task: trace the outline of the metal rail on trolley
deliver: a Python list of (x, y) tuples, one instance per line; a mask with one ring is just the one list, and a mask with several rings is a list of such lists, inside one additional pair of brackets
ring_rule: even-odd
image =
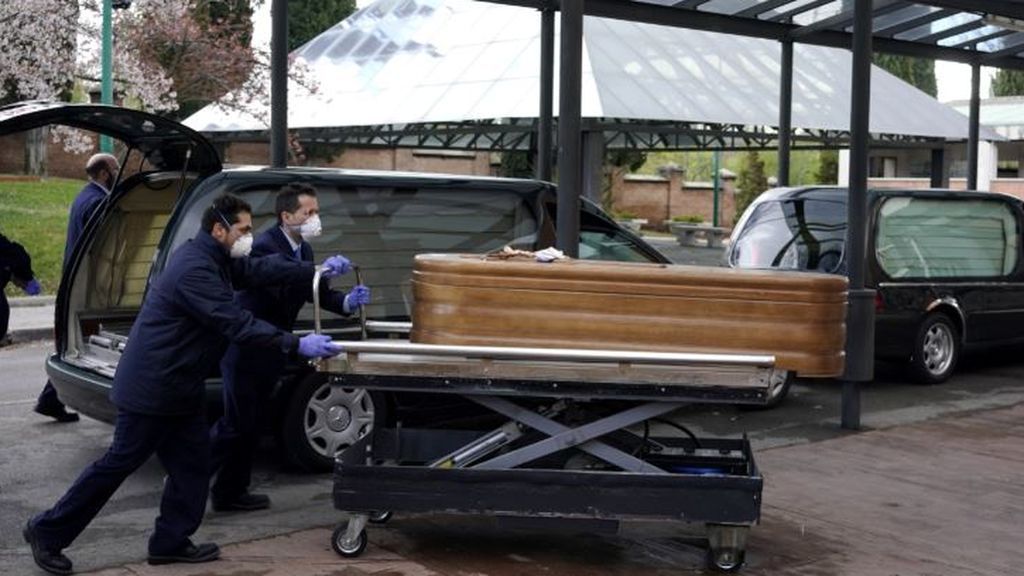
[[(343, 341), (344, 353), (316, 364), (332, 386), (398, 393), (455, 394), (504, 421), (499, 425), (476, 431), (387, 427), (383, 423), (338, 455), (335, 469), (334, 506), (350, 515), (332, 534), (332, 547), (343, 557), (359, 556), (367, 544), (366, 525), (383, 511), (485, 514), (507, 519), (607, 523), (637, 519), (697, 522), (707, 525), (709, 565), (723, 571), (737, 570), (743, 563), (747, 531), (759, 518), (762, 481), (747, 439), (698, 438), (692, 434), (654, 437), (649, 428), (669, 429), (663, 418), (687, 403), (765, 404), (770, 387), (786, 374), (775, 369), (771, 355), (681, 353), (421, 344), (402, 340)], [(318, 302), (314, 309), (315, 330), (322, 331)], [(314, 294), (318, 294), (319, 273), (314, 280)]]

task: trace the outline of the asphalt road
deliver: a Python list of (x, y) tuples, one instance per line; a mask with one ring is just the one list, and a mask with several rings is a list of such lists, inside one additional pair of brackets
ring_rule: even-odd
[[(0, 470), (0, 574), (32, 573), (28, 551), (20, 536), (22, 524), (31, 515), (54, 503), (84, 467), (101, 455), (110, 442), (111, 426), (87, 419), (75, 424), (56, 424), (31, 412), (34, 399), (45, 379), (42, 363), (52, 344), (39, 342), (0, 349)], [(906, 383), (898, 366), (882, 366), (877, 380), (865, 386), (863, 396), (865, 427), (880, 428), (921, 421), (953, 413), (1024, 403), (1024, 365), (1019, 348), (972, 355), (951, 382), (930, 388)], [(839, 387), (832, 381), (799, 381), (784, 406), (771, 411), (753, 411), (728, 407), (695, 406), (682, 409), (672, 419), (701, 435), (734, 437), (748, 432), (756, 449), (828, 439), (845, 434), (838, 426)], [(251, 514), (209, 514), (196, 538), (228, 544), (312, 527), (333, 525), (340, 517), (331, 507), (329, 476), (293, 475), (280, 470), (267, 449), (256, 473), (257, 490), (273, 495), (273, 509)], [(163, 472), (153, 460), (123, 485), (70, 551), (79, 571), (118, 565), (145, 558), (146, 543), (159, 502)]]

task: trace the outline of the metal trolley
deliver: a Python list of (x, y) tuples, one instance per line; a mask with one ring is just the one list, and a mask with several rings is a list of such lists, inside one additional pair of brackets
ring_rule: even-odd
[[(343, 557), (360, 556), (367, 544), (367, 522), (387, 520), (392, 512), (494, 515), (511, 525), (529, 527), (540, 522), (576, 524), (606, 530), (625, 520), (681, 521), (706, 524), (709, 567), (730, 573), (743, 565), (748, 529), (759, 520), (763, 482), (746, 437), (735, 439), (698, 438), (684, 428), (659, 418), (690, 402), (764, 404), (770, 387), (786, 375), (774, 369), (774, 357), (745, 355), (644, 353), (622, 351), (425, 345), (396, 340), (346, 342), (343, 355), (317, 364), (333, 386), (395, 392), (456, 394), (501, 417), (505, 423), (487, 430), (412, 429), (380, 425), (347, 449), (336, 461), (333, 494), (334, 507), (350, 514), (332, 533), (332, 548)], [(649, 433), (651, 421), (684, 433), (674, 436), (654, 436)]]

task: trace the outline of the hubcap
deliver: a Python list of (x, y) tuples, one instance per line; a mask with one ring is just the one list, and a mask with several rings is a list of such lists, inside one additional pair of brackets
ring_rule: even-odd
[(372, 430), (374, 418), (374, 405), (368, 392), (364, 389), (334, 387), (325, 383), (312, 394), (306, 406), (304, 424), (305, 434), (310, 447), (318, 454), (326, 458), (333, 459), (347, 448)]
[(953, 360), (954, 348), (954, 337), (949, 327), (944, 324), (938, 323), (931, 326), (925, 334), (922, 350), (922, 359), (925, 367), (930, 374), (937, 376), (944, 374), (949, 368)]

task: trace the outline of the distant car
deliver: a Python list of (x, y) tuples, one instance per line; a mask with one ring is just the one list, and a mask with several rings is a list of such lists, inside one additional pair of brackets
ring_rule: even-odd
[[(151, 279), (163, 269), (170, 253), (198, 232), (202, 211), (221, 193), (239, 194), (253, 206), (255, 234), (274, 225), (274, 196), (285, 183), (304, 182), (317, 188), (325, 233), (312, 242), (318, 256), (341, 252), (360, 265), (365, 283), (373, 288), (373, 300), (366, 311), (372, 337), (398, 336), (410, 318), (412, 292), (410, 284), (413, 255), (425, 252), (489, 252), (507, 245), (532, 250), (554, 245), (555, 186), (540, 181), (446, 175), (303, 168), (272, 169), (251, 167), (223, 170), (215, 149), (203, 136), (173, 121), (137, 111), (112, 107), (50, 103), (26, 103), (0, 108), (0, 135), (52, 123), (66, 124), (116, 137), (130, 149), (124, 165), (128, 171), (94, 218), (90, 220), (63, 276), (56, 306), (56, 353), (47, 360), (47, 371), (65, 403), (91, 417), (110, 422), (116, 413), (107, 396), (115, 369)], [(280, 434), (286, 455), (296, 464), (309, 469), (330, 469), (335, 455), (363, 435), (387, 412), (406, 414), (411, 419), (431, 421), (438, 415), (453, 418), (452, 407), (409, 394), (381, 399), (363, 390), (332, 388), (301, 365), (293, 365), (272, 399), (278, 413), (268, 426)], [(665, 256), (625, 229), (586, 199), (581, 205), (580, 258), (667, 263)], [(337, 338), (360, 338), (359, 319), (325, 316), (323, 329)], [(216, 414), (221, 400), (220, 381), (211, 373), (207, 399)], [(312, 330), (312, 306), (301, 311), (296, 331)], [(342, 277), (338, 285), (353, 283), (353, 278)]]
[[(1000, 194), (943, 190), (874, 190), (869, 193), (866, 285), (877, 290), (876, 305), (875, 350), (877, 358), (906, 360), (917, 379), (923, 383), (941, 383), (952, 375), (964, 348), (1024, 341), (1024, 268), (1021, 263), (1024, 204), (1016, 198)], [(745, 211), (734, 229), (726, 258), (731, 267), (814, 271), (837, 274), (846, 274), (847, 189), (827, 187), (778, 188), (761, 194)]]

